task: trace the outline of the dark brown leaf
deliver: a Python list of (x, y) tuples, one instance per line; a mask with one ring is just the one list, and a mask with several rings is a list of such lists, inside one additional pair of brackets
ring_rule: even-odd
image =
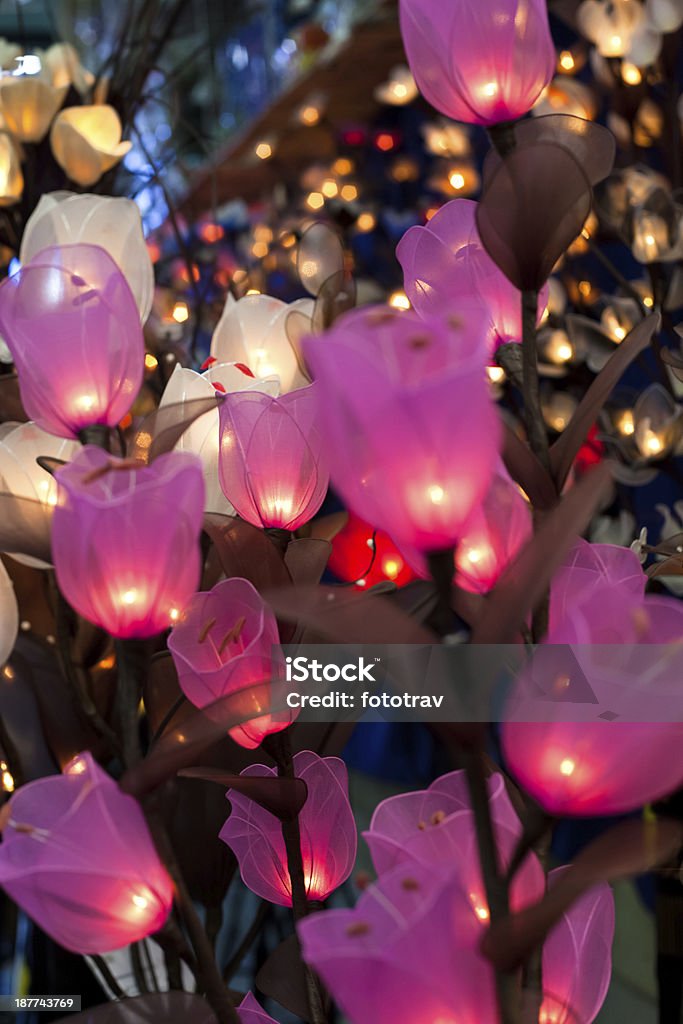
[(291, 540), (285, 553), (285, 564), (294, 583), (298, 585), (307, 584), (316, 584), (320, 581), (328, 562), (332, 548), (330, 541), (312, 537)]
[(256, 986), (265, 994), (306, 1022), (311, 1019), (306, 991), (306, 980), (297, 937), (292, 935), (278, 946), (268, 958), (256, 976)]
[(257, 590), (278, 586), (284, 586), (292, 581), (281, 553), (274, 543), (263, 531), (236, 517), (222, 515), (215, 513), (208, 513), (204, 519), (204, 529), (214, 545), (226, 577), (240, 577), (249, 580)]
[(526, 493), (534, 508), (541, 509), (551, 508), (557, 502), (557, 492), (552, 479), (540, 461), (532, 451), (527, 443), (520, 439), (510, 426), (503, 420), (503, 447), (502, 456), (506, 467), (512, 478)]

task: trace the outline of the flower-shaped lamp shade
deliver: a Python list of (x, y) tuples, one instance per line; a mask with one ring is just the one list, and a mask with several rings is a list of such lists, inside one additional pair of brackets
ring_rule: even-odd
[[(305, 781), (309, 793), (299, 816), (302, 855), (307, 898), (312, 901), (323, 901), (350, 876), (355, 861), (357, 844), (356, 828), (349, 800), (347, 771), (343, 761), (334, 757), (321, 758), (310, 750), (295, 754), (293, 761), (295, 775)], [(243, 881), (256, 894), (274, 904), (288, 906), (292, 904), (291, 887), (280, 820), (253, 801), (233, 790), (229, 790), (227, 795), (231, 805), (231, 812), (219, 836), (232, 850), (238, 860)], [(262, 765), (252, 765), (240, 774), (247, 776), (267, 777), (276, 775), (276, 770)]]
[[(396, 255), (403, 269), (405, 291), (414, 309), (422, 316), (442, 315), (450, 311), (456, 316), (459, 308), (473, 296), (480, 300), (487, 323), (487, 343), (492, 354), (499, 344), (521, 340), (522, 334), (520, 293), (495, 264), (482, 245), (475, 222), (476, 202), (465, 199), (455, 199), (443, 206), (425, 226), (414, 225), (403, 236), (396, 249)], [(538, 297), (538, 320), (542, 317), (548, 298), (547, 284)]]
[(462, 0), (444, 3), (439, 0), (400, 0), (401, 31), (411, 70), (422, 94), (437, 110), (455, 120), (473, 124), (490, 125), (518, 119), (528, 112), (553, 76), (556, 64), (556, 55), (549, 28), (547, 8), (544, 0), (484, 0), (475, 4)]
[(579, 29), (592, 42), (597, 46), (599, 54), (604, 57), (621, 57), (628, 51), (635, 33), (645, 19), (644, 6), (635, 0), (585, 0), (579, 5), (576, 15)]
[(20, 248), (20, 262), (25, 265), (30, 262), (40, 251), (50, 247), (78, 244), (96, 245), (106, 250), (128, 282), (138, 307), (142, 324), (148, 319), (154, 296), (154, 272), (143, 234), (139, 209), (133, 201), (124, 197), (116, 197), (58, 191), (43, 194), (26, 224)]
[(163, 926), (172, 906), (172, 882), (155, 849), (140, 806), (132, 797), (124, 794), (87, 752), (74, 757), (61, 775), (43, 777), (20, 788), (12, 798), (0, 848), (0, 882), (10, 896), (32, 919), (60, 945), (79, 954), (97, 954), (120, 948), (154, 933)]
[(84, 187), (93, 185), (128, 153), (131, 147), (130, 141), (121, 141), (122, 126), (118, 115), (112, 106), (105, 105), (67, 107), (57, 115), (51, 129), (50, 139), (52, 150), (56, 160), (71, 180)]
[(350, 509), (367, 521), (386, 531), (398, 543), (424, 551), (444, 549), (456, 543), (472, 511), (488, 490), (498, 455), (499, 437), (498, 420), (485, 375), (486, 351), (481, 309), (462, 308), (456, 320), (421, 319), (414, 313), (376, 307), (351, 312), (340, 318), (324, 337), (304, 340), (305, 355), (319, 390), (319, 415), (332, 470), (332, 482)]
[(549, 632), (555, 633), (569, 614), (583, 602), (593, 596), (594, 592), (605, 585), (619, 589), (621, 593), (640, 598), (644, 596), (647, 579), (637, 555), (632, 549), (610, 544), (592, 544), (580, 538), (565, 558), (562, 565), (553, 578), (550, 591)]
[(83, 96), (91, 88), (95, 81), (95, 75), (82, 66), (78, 53), (74, 46), (68, 43), (55, 43), (40, 55), (43, 67), (51, 77), (53, 86), (60, 87), (72, 85)]
[(20, 142), (38, 142), (44, 137), (55, 115), (61, 106), (68, 90), (68, 85), (56, 87), (37, 76), (4, 76), (0, 81), (0, 110), (6, 126)]
[(267, 295), (247, 295), (237, 301), (229, 296), (211, 341), (211, 355), (220, 363), (241, 363), (246, 365), (257, 378), (266, 378), (276, 375), (280, 378), (280, 385), (283, 393), (305, 386), (309, 382), (302, 370), (287, 333), (287, 319), (293, 311), (310, 319), (313, 312), (313, 300), (303, 299), (289, 304)]
[[(54, 476), (38, 464), (37, 460), (40, 456), (68, 462), (80, 451), (81, 445), (74, 441), (68, 441), (45, 432), (34, 423), (28, 422), (16, 426), (0, 438), (0, 490), (22, 499), (27, 499), (35, 503), (35, 514), (44, 522), (40, 523), (27, 518), (23, 530), (29, 532), (28, 541), (35, 531), (32, 527), (39, 528), (41, 536), (48, 529), (57, 500), (57, 484)], [(47, 568), (50, 564), (20, 551), (11, 551), (12, 557), (24, 564), (38, 568)]]
[(64, 438), (76, 438), (84, 427), (98, 423), (114, 427), (129, 410), (143, 380), (144, 348), (138, 310), (126, 279), (106, 251), (96, 246), (79, 244), (46, 248), (2, 284), (0, 291), (0, 331), (9, 348), (18, 371), (21, 396), (26, 412), (41, 428)]
[(220, 430), (219, 477), (223, 493), (242, 517), (257, 527), (278, 528), (294, 531), (310, 520), (320, 507), (327, 491), (329, 474), (318, 422), (319, 412), (315, 384), (275, 398), (261, 391), (245, 391), (226, 394), (219, 407)]
[(275, 617), (248, 580), (231, 577), (215, 585), (211, 591), (196, 593), (167, 640), (178, 674), (179, 683), (187, 698), (197, 707), (205, 707), (235, 692), (258, 686), (258, 696), (254, 698), (255, 718), (229, 731), (231, 736), (242, 747), (256, 748), (267, 735), (285, 729), (293, 720), (294, 712), (268, 713), (269, 708), (263, 706), (263, 684), (273, 677), (282, 678), (282, 657), (278, 653), (279, 635)]
[[(187, 403), (203, 399), (217, 392), (221, 394), (253, 390), (257, 390), (275, 397), (279, 392), (279, 378), (260, 379), (253, 377), (242, 364), (215, 364), (202, 374), (190, 369), (176, 365), (163, 393), (159, 408), (176, 405), (180, 416)], [(206, 499), (206, 511), (224, 514), (234, 514), (234, 508), (223, 493), (219, 484), (218, 467), (220, 430), (218, 409), (204, 414), (187, 428), (176, 445), (176, 449), (193, 452), (201, 459), (204, 472)]]
[(272, 1017), (265, 1012), (251, 992), (248, 992), (243, 999), (237, 1008), (237, 1014), (241, 1024), (279, 1024)]
[(7, 206), (18, 202), (23, 192), (24, 181), (19, 158), (17, 150), (11, 137), (7, 132), (0, 132), (0, 206)]
[(196, 589), (200, 573), (199, 537), (203, 515), (204, 492), (201, 465), (190, 453), (172, 452), (161, 456), (148, 466), (138, 466), (111, 457), (100, 449), (87, 445), (76, 459), (56, 472), (60, 492), (53, 516), (52, 549), (58, 584), (65, 597), (82, 616), (117, 637), (147, 637), (157, 634), (175, 622)]
[(19, 627), (19, 615), (17, 602), (12, 581), (3, 563), (0, 561), (0, 666), (5, 664), (13, 650)]

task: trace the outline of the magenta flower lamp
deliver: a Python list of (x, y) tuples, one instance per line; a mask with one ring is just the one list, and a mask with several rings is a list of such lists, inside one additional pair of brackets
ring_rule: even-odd
[(255, 699), (255, 718), (229, 731), (231, 736), (241, 746), (252, 749), (258, 746), (266, 736), (286, 728), (293, 720), (295, 711), (267, 714), (268, 708), (262, 706), (261, 684), (275, 676), (281, 676), (282, 658), (278, 655), (279, 635), (275, 617), (253, 586), (245, 579), (231, 578), (220, 582), (209, 591), (195, 594), (167, 640), (177, 670), (180, 685), (187, 698), (197, 707), (204, 707), (237, 691), (259, 684), (259, 697)]
[(220, 425), (219, 477), (222, 490), (240, 516), (256, 527), (279, 528), (294, 531), (310, 520), (320, 507), (327, 491), (329, 476), (319, 428), (315, 386), (311, 385), (277, 397), (255, 391), (228, 393), (219, 406)]
[[(396, 255), (403, 269), (405, 291), (413, 307), (420, 316), (442, 315), (450, 310), (456, 316), (460, 307), (474, 297), (480, 301), (485, 311), (488, 349), (492, 356), (499, 344), (522, 341), (521, 295), (493, 261), (482, 245), (475, 220), (476, 202), (465, 199), (455, 199), (441, 207), (425, 226), (415, 225), (403, 235), (396, 249)], [(538, 316), (540, 321), (548, 300), (548, 284), (539, 293)]]
[(489, 488), (498, 456), (499, 438), (498, 418), (485, 374), (486, 351), (481, 308), (470, 305), (449, 321), (419, 318), (414, 312), (396, 312), (383, 307), (367, 307), (344, 315), (324, 337), (304, 340), (305, 357), (319, 389), (319, 414), (332, 470), (332, 482), (349, 508), (362, 518), (387, 532), (397, 542), (424, 552), (448, 548), (458, 540), (469, 517)]
[[(310, 750), (296, 753), (293, 760), (295, 775), (305, 781), (309, 794), (299, 817), (302, 854), (307, 897), (312, 901), (324, 900), (349, 877), (355, 861), (357, 842), (356, 828), (348, 796), (348, 778), (345, 763), (336, 757), (321, 758)], [(287, 859), (280, 821), (253, 801), (232, 789), (226, 794), (231, 804), (231, 812), (220, 833), (220, 838), (230, 847), (237, 858), (244, 884), (262, 898), (277, 905), (292, 906), (292, 901)], [(263, 765), (251, 765), (240, 774), (247, 776), (276, 776), (276, 770)]]
[(265, 1012), (251, 992), (248, 992), (243, 999), (237, 1008), (237, 1014), (239, 1018), (240, 1024), (279, 1024), (272, 1017)]
[(116, 637), (149, 637), (167, 628), (176, 620), (198, 586), (200, 570), (199, 536), (203, 517), (204, 488), (201, 461), (189, 453), (175, 452), (163, 455), (147, 466), (111, 457), (100, 448), (86, 446), (72, 462), (57, 470), (58, 498), (52, 521), (52, 554), (60, 590), (78, 613)]
[(115, 427), (131, 407), (143, 380), (144, 346), (137, 305), (126, 279), (109, 254), (98, 246), (79, 244), (50, 247), (42, 251), (0, 286), (0, 331), (8, 346), (17, 369), (22, 400), (28, 416), (47, 432), (66, 438), (77, 438), (81, 429), (97, 424)]
[(78, 954), (95, 954), (118, 949), (160, 930), (170, 913), (173, 895), (171, 879), (158, 857), (139, 804), (130, 796), (124, 794), (87, 752), (77, 756), (64, 768), (64, 774), (41, 778), (20, 788), (11, 799), (0, 848), (0, 882), (12, 900), (60, 945)]
[(555, 73), (556, 55), (550, 32), (545, 0), (483, 0), (474, 4), (467, 0), (400, 0), (400, 19), (402, 36), (411, 71), (423, 96), (440, 112), (457, 121), (488, 126), (518, 119), (529, 111)]

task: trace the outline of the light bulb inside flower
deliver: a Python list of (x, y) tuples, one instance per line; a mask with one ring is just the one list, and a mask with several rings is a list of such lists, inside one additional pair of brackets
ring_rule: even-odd
[(565, 331), (561, 330), (557, 330), (552, 332), (545, 348), (545, 354), (548, 360), (557, 365), (561, 365), (570, 361), (574, 354), (574, 349)]
[(491, 81), (482, 85), (480, 88), (481, 95), (488, 98), (492, 98), (495, 97), (498, 91), (498, 86), (495, 81)]
[(563, 758), (559, 765), (559, 770), (562, 775), (569, 778), (574, 772), (576, 768), (576, 764), (574, 760), (570, 758)]
[(624, 436), (629, 436), (633, 435), (635, 428), (633, 413), (631, 409), (625, 409), (619, 416), (616, 421), (617, 430)]
[(428, 495), (429, 499), (433, 504), (438, 505), (442, 503), (445, 496), (444, 489), (439, 485), (435, 484), (430, 486), (428, 489)]

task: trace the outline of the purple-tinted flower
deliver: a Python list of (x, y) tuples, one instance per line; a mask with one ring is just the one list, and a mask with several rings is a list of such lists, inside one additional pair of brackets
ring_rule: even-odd
[(240, 516), (257, 527), (279, 528), (294, 531), (310, 520), (320, 507), (327, 491), (329, 476), (327, 464), (322, 452), (322, 439), (319, 431), (315, 386), (311, 385), (278, 397), (255, 391), (246, 391), (226, 394), (219, 407), (220, 426), (219, 475), (222, 490)]
[(340, 318), (325, 336), (304, 341), (305, 355), (319, 389), (320, 418), (332, 469), (332, 482), (353, 512), (390, 534), (394, 540), (422, 551), (444, 549), (457, 542), (468, 519), (489, 486), (498, 457), (499, 437), (498, 419), (484, 371), (486, 356), (479, 306), (474, 312), (470, 306), (449, 322), (376, 307), (354, 311)]
[(259, 696), (254, 698), (255, 718), (229, 731), (231, 737), (244, 748), (256, 748), (267, 735), (286, 729), (295, 716), (293, 711), (269, 714), (267, 707), (262, 706), (261, 685), (280, 673), (281, 661), (276, 654), (279, 637), (275, 616), (263, 601), (251, 583), (244, 579), (230, 578), (215, 585), (211, 591), (196, 593), (168, 638), (168, 644), (177, 670), (180, 685), (187, 698), (196, 706), (202, 708), (230, 694), (259, 685)]
[(620, 593), (638, 597), (643, 597), (647, 580), (637, 555), (631, 549), (609, 544), (591, 544), (580, 538), (568, 554), (561, 567), (553, 577), (550, 595), (549, 631), (554, 633), (568, 614), (585, 600), (589, 599), (597, 588), (601, 588), (605, 585), (618, 589)]
[[(348, 783), (346, 767), (340, 759), (333, 757), (321, 758), (310, 750), (296, 753), (293, 760), (295, 775), (305, 781), (308, 791), (306, 802), (299, 815), (302, 855), (307, 896), (310, 901), (322, 901), (349, 877), (355, 861), (357, 842), (356, 828), (348, 796)], [(220, 838), (230, 847), (237, 858), (244, 884), (262, 898), (279, 905), (291, 906), (292, 900), (286, 853), (279, 820), (253, 801), (233, 790), (229, 790), (227, 796), (231, 805), (231, 812), (220, 833)], [(265, 777), (276, 775), (276, 770), (263, 765), (251, 765), (241, 775)]]
[(74, 460), (57, 471), (58, 499), (52, 522), (52, 544), (53, 560), (60, 590), (78, 613), (117, 637), (147, 637), (158, 633), (176, 621), (199, 583), (200, 561), (199, 537), (203, 515), (204, 490), (201, 464), (195, 456), (180, 452), (165, 453), (148, 466), (112, 457), (99, 448), (86, 445)]
[(9, 895), (44, 931), (65, 948), (81, 954), (103, 953), (140, 940), (161, 928), (172, 906), (172, 882), (156, 851), (139, 804), (130, 796), (123, 793), (87, 752), (76, 756), (64, 769), (64, 774), (41, 778), (20, 788), (9, 802), (0, 851), (0, 882)]
[(265, 1012), (251, 992), (247, 992), (237, 1009), (237, 1014), (241, 1024), (278, 1024), (273, 1018)]
[[(465, 199), (456, 199), (444, 205), (424, 226), (414, 225), (404, 234), (397, 247), (396, 255), (404, 271), (404, 287), (413, 307), (420, 316), (455, 314), (464, 303), (476, 298), (484, 308), (489, 354), (493, 354), (500, 344), (521, 341), (521, 294), (508, 280), (483, 247), (475, 221), (476, 202)], [(542, 316), (548, 300), (548, 287), (547, 283), (538, 297), (538, 318)]]
[[(311, 915), (297, 925), (305, 960), (315, 969), (352, 1024), (413, 1024), (417, 1021), (472, 1024), (497, 1020), (494, 974), (490, 964), (477, 952), (482, 930), (472, 914), (469, 899), (456, 876), (435, 872), (433, 868), (417, 864), (396, 869), (365, 890), (354, 910), (331, 910)], [(604, 996), (610, 974), (611, 896), (608, 886), (599, 886), (578, 902), (551, 933), (543, 953), (544, 1006), (548, 1016), (538, 1018), (554, 1024), (591, 1024)]]
[[(369, 830), (363, 834), (371, 853), (375, 869), (380, 876), (400, 866), (407, 868), (416, 863), (455, 874), (477, 920), (484, 923), (489, 921), (489, 911), (477, 851), (477, 843), (466, 778), (462, 770), (439, 777), (426, 791), (410, 792), (391, 797), (380, 803), (374, 813)], [(494, 774), (489, 781), (491, 811), (499, 846), (504, 860), (509, 861), (521, 834), (521, 825), (511, 804), (501, 774)], [(543, 872), (537, 858), (531, 855), (517, 874), (512, 891), (512, 905), (517, 910), (540, 898), (544, 890)]]
[(490, 125), (518, 119), (528, 112), (553, 77), (556, 64), (556, 55), (550, 32), (545, 0), (456, 0), (446, 3), (441, 0), (400, 0), (401, 31), (411, 70), (423, 95), (436, 109), (457, 121), (475, 124)]
[(674, 598), (642, 595), (641, 569), (623, 555), (609, 569), (622, 574), (622, 582), (596, 581), (596, 572), (588, 571), (588, 587), (578, 588), (575, 603), (566, 601), (572, 586), (564, 587), (564, 614), (557, 611), (545, 644), (538, 648), (514, 686), (502, 731), (503, 750), (511, 771), (529, 793), (550, 813), (560, 816), (626, 813), (667, 794), (683, 783), (683, 722), (681, 718), (680, 680), (683, 669), (683, 605)]
[(142, 382), (145, 350), (136, 302), (125, 277), (106, 250), (91, 244), (53, 246), (43, 250), (0, 286), (0, 332), (7, 343), (18, 371), (21, 396), (27, 413), (42, 429), (65, 438), (76, 438), (83, 428), (97, 423), (115, 427), (131, 407)]

